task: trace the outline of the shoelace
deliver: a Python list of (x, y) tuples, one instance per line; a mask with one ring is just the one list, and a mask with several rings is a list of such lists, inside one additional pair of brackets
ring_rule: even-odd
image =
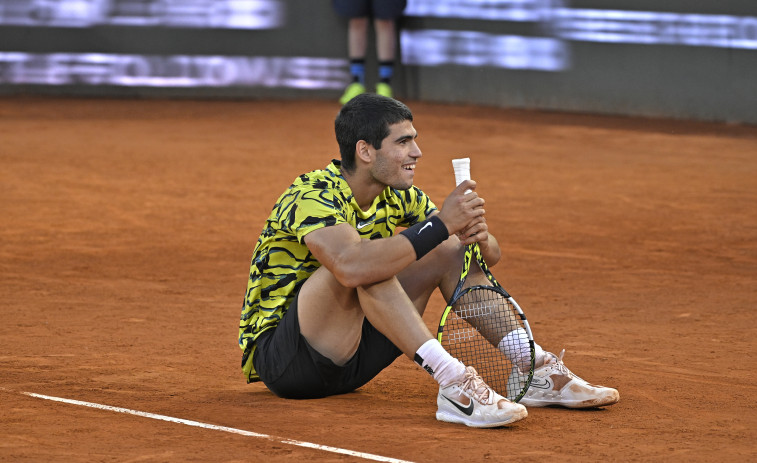
[(572, 372), (567, 368), (563, 362), (563, 357), (565, 353), (565, 349), (562, 349), (561, 353), (560, 353), (559, 357), (555, 357), (553, 353), (552, 356), (554, 359), (554, 364), (553, 368), (557, 369), (560, 372), (570, 377), (574, 376)]
[(461, 385), (461, 389), (472, 391), (474, 398), (482, 404), (489, 405), (493, 403), (494, 396), (491, 389), (483, 380), (472, 367), (468, 367), (465, 372), (464, 380)]

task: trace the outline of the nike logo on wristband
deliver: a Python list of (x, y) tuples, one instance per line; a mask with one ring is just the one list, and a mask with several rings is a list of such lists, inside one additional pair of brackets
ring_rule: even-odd
[(419, 235), (425, 229), (428, 227), (432, 227), (433, 225), (433, 223), (431, 222), (427, 222), (424, 226), (419, 229), (417, 233)]
[(465, 407), (453, 400), (443, 395), (442, 396), (458, 409), (463, 413), (468, 416), (472, 415), (474, 408), (474, 404), (472, 399), (469, 405), (470, 406)]

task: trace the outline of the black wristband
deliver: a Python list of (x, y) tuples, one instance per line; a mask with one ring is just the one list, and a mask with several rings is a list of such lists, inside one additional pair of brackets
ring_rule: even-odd
[(411, 242), (416, 254), (416, 260), (420, 259), (425, 255), (447, 239), (449, 235), (447, 228), (438, 216), (434, 216), (422, 222), (418, 223), (403, 231), (400, 234), (406, 237)]

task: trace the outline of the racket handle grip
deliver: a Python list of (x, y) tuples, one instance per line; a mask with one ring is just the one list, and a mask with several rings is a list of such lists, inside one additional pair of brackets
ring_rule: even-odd
[[(452, 161), (454, 173), (455, 174), (456, 186), (458, 186), (464, 181), (470, 179), (470, 158), (460, 158), (458, 159), (453, 159)], [(466, 193), (470, 192), (472, 190), (467, 190)]]

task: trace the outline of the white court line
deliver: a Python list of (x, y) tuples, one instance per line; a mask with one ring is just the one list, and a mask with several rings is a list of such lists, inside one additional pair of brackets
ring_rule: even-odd
[(195, 421), (177, 418), (146, 412), (88, 402), (44, 395), (28, 392), (22, 392), (22, 394), (32, 397), (47, 400), (88, 407), (98, 409), (139, 416), (159, 420), (171, 422), (197, 427), (247, 436), (271, 440), (279, 443), (308, 448), (334, 453), (352, 456), (364, 459), (392, 463), (413, 463), (406, 460), (397, 459), (366, 453), (306, 442), (276, 437), (269, 435), (223, 426), (214, 425)]

